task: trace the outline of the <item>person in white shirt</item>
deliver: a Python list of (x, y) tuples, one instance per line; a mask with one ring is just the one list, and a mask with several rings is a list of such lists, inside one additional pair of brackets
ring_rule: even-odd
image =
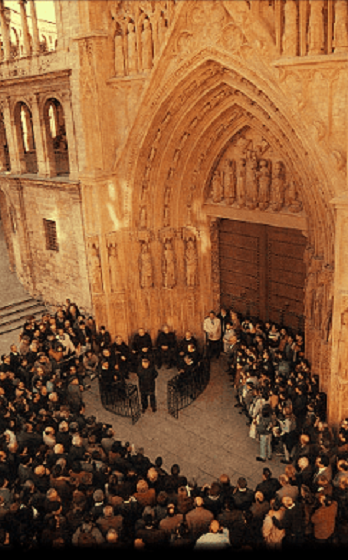
[(219, 358), (221, 349), (221, 324), (220, 320), (216, 315), (214, 311), (210, 311), (209, 316), (204, 319), (203, 328), (206, 334), (207, 346), (207, 354), (209, 358), (216, 356), (216, 358)]
[(229, 535), (229, 530), (225, 527), (221, 527), (219, 521), (214, 519), (210, 524), (209, 532), (202, 535), (197, 540), (194, 546), (194, 549), (223, 549), (231, 546)]

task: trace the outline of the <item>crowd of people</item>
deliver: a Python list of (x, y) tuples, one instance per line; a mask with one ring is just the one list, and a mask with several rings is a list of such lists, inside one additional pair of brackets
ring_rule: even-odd
[(278, 326), (245, 319), (233, 311), (211, 312), (202, 325), (206, 335), (205, 351), (209, 360), (219, 360), (221, 352), (227, 358), (218, 365), (226, 364), (236, 396), (236, 407), (245, 414), (250, 436), (260, 440), (260, 462), (270, 460), (273, 454), (282, 456), (285, 472), (278, 478), (273, 477), (269, 463), (260, 473), (260, 481), (253, 490), (243, 475), (233, 485), (227, 472), (210, 484), (198, 485), (195, 479), (189, 481), (176, 463), (166, 472), (161, 455), (151, 462), (142, 448), (136, 450), (130, 442), (119, 441), (116, 428), (86, 415), (83, 395), (96, 377), (112, 389), (122, 389), (131, 372), (138, 374), (142, 408), (146, 413), (149, 397), (151, 409), (156, 410), (156, 393), (153, 382), (162, 366), (175, 367), (184, 375), (203, 357), (195, 338), (189, 331), (180, 342), (166, 325), (154, 343), (144, 329), (139, 329), (129, 346), (118, 335), (113, 342), (105, 327), (97, 329), (93, 319), (80, 312), (77, 305), (68, 301), (54, 313), (47, 313), (38, 321), (30, 316), (23, 327), (18, 347), (13, 343), (8, 354), (2, 356), (0, 369), (0, 550), (13, 549), (96, 547), (103, 549), (143, 549), (166, 548), (255, 550), (261, 548), (276, 550), (298, 545), (345, 545), (348, 539), (348, 419), (344, 420), (337, 433), (333, 433), (326, 421), (326, 404), (317, 381), (304, 357), (304, 338)]

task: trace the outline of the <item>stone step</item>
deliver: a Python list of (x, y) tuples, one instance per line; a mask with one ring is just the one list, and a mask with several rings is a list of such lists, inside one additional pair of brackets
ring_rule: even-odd
[(24, 301), (11, 304), (0, 309), (0, 335), (9, 332), (16, 330), (23, 327), (23, 324), (28, 316), (31, 315), (38, 319), (47, 309), (43, 303), (32, 298)]
[(31, 310), (39, 306), (37, 305), (43, 306), (43, 303), (40, 301), (30, 297), (30, 298), (21, 301), (17, 301), (0, 308), (0, 323), (2, 318), (11, 316), (19, 312), (27, 312), (28, 316), (31, 314)]

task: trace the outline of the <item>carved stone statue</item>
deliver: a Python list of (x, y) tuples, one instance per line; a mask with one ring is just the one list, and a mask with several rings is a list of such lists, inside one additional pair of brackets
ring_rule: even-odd
[(166, 241), (164, 246), (163, 259), (163, 287), (172, 289), (176, 283), (175, 274), (175, 260), (174, 253), (171, 241)]
[(142, 229), (146, 229), (147, 227), (147, 208), (144, 204), (140, 209), (139, 222), (139, 228)]
[(338, 372), (341, 377), (346, 378), (348, 373), (348, 309), (345, 309), (341, 315), (341, 326), (338, 343)]
[(237, 167), (237, 173), (236, 192), (236, 196), (237, 204), (240, 208), (245, 206), (245, 202), (246, 180), (246, 162), (245, 158), (240, 158)]
[(120, 269), (118, 257), (117, 245), (113, 243), (108, 245), (108, 258), (109, 270), (110, 288), (112, 293), (117, 292), (120, 285)]
[(268, 165), (268, 161), (262, 158), (259, 163), (259, 170), (258, 174), (259, 182), (259, 209), (263, 210), (267, 209), (269, 205), (270, 189), (271, 176), (270, 171)]
[(214, 203), (220, 203), (222, 199), (223, 195), (223, 188), (222, 183), (221, 174), (217, 169), (214, 173), (212, 181), (212, 198)]
[(197, 272), (198, 262), (198, 258), (196, 245), (193, 239), (188, 239), (186, 246), (185, 258), (186, 270), (186, 282), (188, 287), (192, 287), (196, 285)]
[(142, 38), (142, 66), (143, 70), (149, 70), (152, 68), (153, 60), (153, 48), (152, 33), (150, 21), (148, 19), (144, 19), (143, 25)]
[(321, 283), (320, 285), (318, 285), (315, 292), (314, 301), (314, 325), (317, 330), (321, 330), (322, 328), (322, 320), (324, 293), (324, 287)]
[(275, 161), (273, 168), (272, 178), (271, 197), (271, 206), (273, 210), (278, 211), (281, 209), (284, 203), (284, 179), (285, 181), (284, 172), (284, 167), (282, 161)]
[(170, 224), (170, 210), (169, 206), (165, 205), (164, 207), (163, 214), (163, 223), (164, 227), (168, 227)]
[(234, 170), (234, 162), (227, 159), (225, 159), (223, 167), (223, 196), (226, 202), (230, 205), (234, 203), (236, 195), (236, 190)]
[(336, 0), (335, 5), (334, 35), (334, 52), (347, 52), (348, 48), (348, 28), (347, 30), (348, 22), (348, 8), (346, 0)]
[(115, 44), (115, 72), (116, 76), (124, 76), (125, 74), (125, 59), (124, 52), (123, 37), (121, 31), (122, 30), (117, 30), (116, 32), (114, 44)]
[(102, 272), (99, 252), (95, 244), (93, 244), (90, 249), (90, 257), (91, 273), (92, 293), (102, 293), (103, 291)]
[(323, 15), (324, 1), (322, 0), (310, 0), (310, 15), (309, 24), (308, 55), (318, 55), (324, 53), (324, 43), (325, 39), (324, 30), (324, 13)]
[(299, 213), (302, 209), (302, 204), (298, 197), (298, 192), (296, 182), (292, 180), (289, 185), (287, 191), (286, 196), (287, 200), (286, 200), (288, 208), (289, 208), (290, 212), (295, 213)]
[(291, 57), (297, 56), (297, 44), (298, 40), (297, 23), (298, 14), (297, 13), (297, 5), (295, 0), (286, 0), (284, 7), (284, 16), (285, 20), (284, 31), (282, 39), (282, 45), (283, 55)]
[(136, 38), (135, 27), (133, 23), (129, 21), (128, 26), (127, 42), (128, 46), (128, 74), (134, 74), (138, 72), (137, 48), (136, 43)]
[(257, 161), (256, 152), (251, 150), (247, 152), (246, 165), (246, 204), (249, 209), (253, 209), (256, 208), (258, 199), (258, 190), (257, 171), (257, 167), (258, 163)]
[(142, 243), (141, 251), (140, 256), (139, 262), (140, 272), (140, 284), (141, 288), (149, 288), (153, 286), (153, 271), (152, 260), (148, 245), (147, 243)]

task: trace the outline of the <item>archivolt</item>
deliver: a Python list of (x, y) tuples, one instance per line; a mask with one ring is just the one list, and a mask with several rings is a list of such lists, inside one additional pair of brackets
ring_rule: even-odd
[[(182, 208), (190, 187), (195, 184), (195, 207), (199, 209), (203, 205), (204, 193), (214, 162), (232, 136), (246, 126), (259, 130), (281, 154), (299, 184), (301, 196), (308, 219), (309, 243), (314, 247), (316, 255), (321, 255), (327, 263), (332, 263), (333, 253), (333, 213), (328, 203), (331, 197), (330, 188), (314, 149), (309, 145), (298, 124), (294, 128), (293, 121), (286, 116), (284, 100), (279, 97), (276, 103), (274, 92), (258, 85), (247, 77), (247, 69), (242, 73), (212, 58), (204, 59), (197, 65), (197, 58), (192, 64), (191, 70), (186, 63), (184, 77), (158, 99), (154, 110), (154, 102), (143, 103), (137, 129), (131, 135), (129, 144), (128, 179), (129, 192), (133, 193), (130, 206), (129, 225), (137, 230), (141, 197), (144, 188), (148, 190), (148, 228), (161, 228), (165, 193), (170, 190), (170, 214), (171, 224), (174, 228), (184, 226)], [(198, 218), (204, 221), (204, 214)]]

